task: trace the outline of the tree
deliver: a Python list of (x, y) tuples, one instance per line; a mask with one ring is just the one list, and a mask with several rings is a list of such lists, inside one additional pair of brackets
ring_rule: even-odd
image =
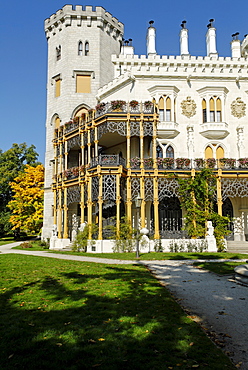
[(6, 211), (6, 207), (8, 203), (11, 199), (12, 195), (10, 184), (19, 173), (25, 169), (25, 165), (36, 166), (40, 164), (37, 160), (38, 154), (35, 150), (34, 144), (28, 147), (26, 143), (18, 144), (14, 143), (11, 148), (4, 152), (0, 151), (0, 211)]
[(23, 172), (18, 175), (10, 184), (13, 195), (13, 199), (8, 203), (8, 207), (12, 212), (10, 219), (10, 221), (13, 226), (13, 230), (19, 229), (25, 231), (38, 233), (42, 226), (43, 217), (44, 175), (44, 168), (42, 164), (35, 167), (28, 165), (26, 165)]
[(207, 221), (212, 221), (213, 223), (217, 246), (219, 251), (223, 250), (223, 240), (225, 235), (229, 234), (227, 227), (230, 220), (226, 217), (218, 215), (213, 209), (215, 189), (216, 189), (216, 178), (213, 172), (210, 168), (204, 168), (193, 177), (183, 179), (177, 178), (180, 186), (179, 190), (181, 206), (185, 209), (186, 213), (185, 220), (185, 228), (187, 231), (189, 236), (193, 238), (203, 238), (206, 236), (207, 228)]
[(37, 161), (38, 154), (35, 150), (34, 144), (28, 147), (26, 143), (20, 144), (13, 144), (11, 148), (4, 152), (0, 148), (0, 235), (8, 234), (11, 230), (12, 226), (9, 221), (10, 215), (11, 215), (7, 206), (12, 197), (12, 192), (10, 184), (14, 179), (14, 178), (18, 176), (19, 172), (24, 170), (26, 163), (32, 166), (36, 166), (41, 163)]

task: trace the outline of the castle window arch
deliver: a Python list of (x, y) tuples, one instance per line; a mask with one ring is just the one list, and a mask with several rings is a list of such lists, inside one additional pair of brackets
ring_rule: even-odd
[(216, 121), (218, 122), (222, 122), (222, 111), (221, 100), (222, 99), (218, 98), (216, 100)]
[(202, 113), (203, 123), (207, 122), (207, 112), (206, 101), (204, 98), (202, 101)]
[(79, 41), (78, 44), (78, 55), (81, 56), (83, 55), (83, 45), (82, 41)]
[(163, 122), (164, 120), (164, 98), (162, 97), (160, 97), (158, 106), (159, 110), (159, 114), (160, 122)]
[(85, 52), (85, 56), (88, 56), (89, 54), (89, 43), (87, 40), (85, 43), (85, 49), (84, 47)]
[(157, 145), (156, 150), (156, 157), (159, 158), (163, 158), (163, 151), (160, 145)]
[(166, 100), (166, 121), (168, 121), (166, 122), (171, 121), (171, 101), (170, 97), (167, 97)]
[(209, 102), (210, 114), (210, 122), (215, 122), (215, 102), (213, 98), (210, 98)]
[(205, 151), (205, 159), (212, 158), (216, 158), (214, 159), (218, 160), (225, 157), (225, 150), (221, 144), (215, 143), (210, 143), (206, 146)]
[(169, 144), (166, 148), (166, 158), (174, 158), (174, 150), (172, 146), (170, 145)]
[(226, 87), (207, 86), (197, 90), (197, 91), (202, 99), (202, 123), (209, 122), (225, 122), (225, 109), (226, 97), (229, 91)]

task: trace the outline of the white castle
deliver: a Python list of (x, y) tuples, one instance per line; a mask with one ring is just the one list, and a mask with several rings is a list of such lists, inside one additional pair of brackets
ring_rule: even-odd
[[(118, 223), (123, 215), (127, 215), (133, 224), (141, 228), (148, 228), (154, 239), (167, 239), (181, 237), (184, 212), (181, 208), (177, 188), (176, 174), (193, 176), (204, 164), (213, 168), (217, 178), (216, 207), (219, 213), (233, 218), (231, 239), (244, 242), (248, 235), (248, 130), (247, 107), (248, 81), (248, 36), (241, 42), (236, 32), (231, 43), (231, 57), (219, 57), (216, 45), (216, 31), (213, 18), (209, 21), (206, 34), (206, 57), (194, 56), (189, 53), (186, 21), (182, 22), (180, 34), (180, 56), (158, 55), (156, 51), (156, 30), (152, 20), (147, 31), (147, 55), (135, 55), (131, 40), (123, 41), (124, 25), (102, 7), (76, 6), (66, 5), (45, 21), (45, 30), (48, 43), (48, 51), (45, 196), (43, 238), (50, 238), (53, 234), (53, 248), (61, 248), (69, 245), (77, 229), (88, 223), (96, 223), (99, 228), (97, 238), (99, 242), (91, 251), (110, 251), (109, 243), (101, 243), (107, 238), (104, 226), (114, 222)], [(135, 201), (140, 198), (141, 202), (138, 221)]]

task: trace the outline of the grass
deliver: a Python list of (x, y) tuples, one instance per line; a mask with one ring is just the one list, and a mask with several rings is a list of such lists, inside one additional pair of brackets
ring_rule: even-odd
[[(229, 253), (225, 252), (219, 253), (208, 252), (200, 253), (186, 253), (154, 252), (148, 253), (140, 253), (139, 260), (173, 260), (196, 259), (248, 259), (248, 254)], [(63, 251), (49, 250), (48, 249), (40, 246), (40, 241), (36, 241), (28, 244), (32, 244), (32, 247), (27, 249), (39, 251), (44, 249), (51, 253), (55, 253), (81, 256), (103, 258), (115, 259), (126, 260), (136, 260), (136, 252), (126, 253), (88, 253), (68, 251)], [(18, 246), (12, 249), (22, 249), (22, 247)]]
[(108, 265), (51, 259), (43, 257), (4, 254), (0, 256), (0, 305), (0, 367), (6, 370), (23, 369), (27, 370), (40, 369), (65, 369), (70, 370), (99, 368), (103, 370), (130, 369), (152, 370), (171, 369), (235, 369), (226, 356), (213, 344), (196, 323), (191, 320), (174, 300), (170, 294), (143, 266), (129, 265)]
[(12, 243), (16, 241), (15, 239), (14, 241), (14, 237), (2, 237), (4, 238), (0, 238), (0, 245), (2, 245)]
[(198, 262), (195, 262), (194, 265), (199, 267), (210, 271), (220, 275), (228, 275), (234, 273), (234, 268), (242, 263), (238, 262), (206, 262), (202, 263)]

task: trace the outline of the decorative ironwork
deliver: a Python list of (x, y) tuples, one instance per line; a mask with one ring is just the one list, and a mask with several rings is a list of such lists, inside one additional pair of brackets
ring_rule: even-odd
[(143, 128), (144, 136), (153, 136), (153, 122), (145, 122), (147, 121), (143, 122)]
[(140, 180), (137, 178), (132, 178), (131, 181), (131, 194), (132, 200), (133, 200), (139, 196), (140, 196)]
[(179, 196), (179, 191), (178, 193), (179, 187), (179, 185), (177, 180), (175, 179), (159, 178), (158, 181), (158, 187), (159, 201), (160, 201), (166, 197), (168, 197), (170, 198), (174, 196)]
[(126, 163), (124, 158), (120, 157), (120, 155), (109, 155), (101, 154), (100, 156), (93, 158), (92, 158), (90, 166), (93, 167), (97, 166), (98, 165), (110, 167), (108, 166), (121, 166), (119, 165), (125, 166)]
[(99, 191), (99, 178), (100, 177), (96, 176), (92, 178), (92, 201), (98, 201)]
[(67, 151), (69, 152), (72, 148), (76, 147), (80, 147), (81, 145), (80, 136), (78, 135), (74, 137), (69, 139), (67, 142)]
[(64, 133), (66, 134), (71, 132), (76, 129), (78, 129), (79, 125), (79, 121), (75, 122), (67, 122), (69, 123), (65, 124), (65, 128)]
[(56, 153), (57, 158), (60, 154), (60, 145), (57, 145), (55, 150), (56, 152)]
[(94, 143), (95, 138), (95, 134), (94, 129), (91, 129), (90, 134), (90, 143)]
[(76, 185), (74, 186), (72, 186), (67, 189), (67, 206), (68, 206), (72, 203), (80, 203), (81, 199), (80, 186)]
[(117, 132), (120, 136), (126, 136), (127, 133), (126, 122), (121, 122), (109, 121), (111, 122), (106, 122), (100, 126), (98, 128), (98, 136), (97, 134), (98, 140), (105, 134), (109, 132), (113, 133)]
[(138, 122), (133, 122), (132, 120), (130, 127), (130, 135), (133, 136), (140, 136), (140, 123)]
[(87, 132), (84, 132), (83, 135), (83, 145), (86, 146), (87, 146), (88, 141), (88, 137)]
[(84, 187), (84, 204), (86, 204), (88, 200), (88, 189), (86, 184)]
[(116, 176), (114, 175), (103, 175), (103, 200), (116, 200)]
[(244, 197), (248, 197), (248, 180), (247, 178), (243, 179), (230, 179), (224, 178), (226, 179), (221, 179), (222, 197), (223, 202), (227, 197), (239, 197), (243, 198)]
[(154, 196), (153, 193), (153, 178), (146, 178), (144, 179), (145, 181), (145, 201), (153, 201)]

